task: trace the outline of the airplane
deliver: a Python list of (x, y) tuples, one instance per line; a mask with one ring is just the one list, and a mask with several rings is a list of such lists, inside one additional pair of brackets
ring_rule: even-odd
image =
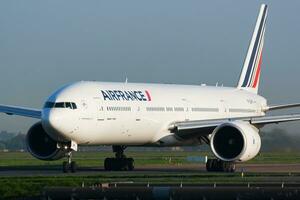
[(26, 138), (27, 147), (31, 155), (41, 160), (56, 160), (66, 157), (68, 161), (64, 161), (62, 166), (63, 172), (75, 172), (77, 168), (76, 162), (72, 160), (72, 153), (78, 150), (78, 145), (107, 145), (112, 146), (115, 157), (104, 159), (104, 170), (134, 170), (134, 159), (126, 157), (124, 152), (127, 147), (136, 146), (168, 147), (177, 146), (199, 145), (209, 144), (215, 158), (206, 160), (206, 171), (214, 171), (231, 172), (235, 171), (235, 163), (248, 161), (253, 158), (259, 153), (261, 145), (261, 138), (258, 132), (263, 126), (274, 123), (286, 122), (300, 120), (300, 114), (273, 115), (265, 115), (270, 111), (288, 108), (299, 107), (300, 103), (270, 106), (265, 98), (258, 95), (266, 21), (268, 10), (266, 5), (262, 3), (240, 76), (236, 87), (226, 87), (198, 85), (128, 83), (84, 81), (72, 83), (64, 86), (53, 93), (46, 101), (42, 109), (37, 109), (7, 105), (0, 105), (0, 112), (8, 114), (34, 118), (38, 119), (37, 123), (32, 126), (27, 133)]

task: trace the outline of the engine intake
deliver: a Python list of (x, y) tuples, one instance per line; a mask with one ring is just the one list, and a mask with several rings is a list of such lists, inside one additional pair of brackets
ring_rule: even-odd
[(30, 153), (35, 157), (42, 160), (57, 160), (63, 157), (67, 151), (59, 148), (57, 146), (57, 142), (54, 140), (47, 134), (42, 126), (41, 122), (37, 122), (39, 123), (34, 124), (29, 130), (26, 137), (27, 148)]
[(244, 141), (243, 136), (240, 131), (236, 128), (231, 126), (225, 126), (220, 128), (214, 138), (213, 143), (214, 148), (215, 146), (215, 151), (222, 157), (228, 159), (234, 158), (238, 156), (242, 151), (244, 146)]
[(215, 156), (220, 159), (226, 161), (246, 161), (251, 159), (255, 157), (258, 153), (260, 149), (261, 145), (261, 140), (257, 128), (245, 122), (232, 122), (230, 123), (226, 123), (219, 126), (214, 130), (211, 137), (210, 144), (212, 150)]

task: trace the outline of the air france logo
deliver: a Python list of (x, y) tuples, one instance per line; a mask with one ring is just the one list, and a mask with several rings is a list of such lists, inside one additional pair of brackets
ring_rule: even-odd
[(149, 92), (147, 90), (143, 91), (129, 91), (111, 90), (101, 90), (101, 92), (105, 101), (108, 100), (112, 100), (119, 101), (123, 100), (130, 101), (151, 101), (151, 97)]

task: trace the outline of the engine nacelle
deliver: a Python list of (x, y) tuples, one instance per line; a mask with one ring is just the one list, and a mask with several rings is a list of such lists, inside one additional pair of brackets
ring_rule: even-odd
[(57, 160), (63, 157), (64, 157), (67, 152), (67, 151), (62, 148), (58, 148), (58, 143), (49, 136), (45, 131), (42, 126), (41, 122), (37, 122), (39, 123), (34, 124), (29, 130), (26, 137), (27, 148), (30, 153), (35, 157), (41, 160)]
[(213, 132), (211, 136), (210, 143), (211, 148), (215, 156), (220, 159), (224, 161), (246, 161), (251, 159), (255, 157), (258, 153), (260, 149), (261, 145), (261, 140), (258, 129), (247, 122), (243, 122), (239, 121), (240, 122), (233, 122), (225, 123), (217, 127)]

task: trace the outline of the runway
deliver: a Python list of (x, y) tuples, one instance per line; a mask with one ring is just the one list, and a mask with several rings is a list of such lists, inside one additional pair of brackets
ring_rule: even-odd
[[(61, 166), (57, 165), (45, 166), (40, 165), (38, 166), (30, 166), (18, 166), (0, 167), (0, 177), (15, 176), (13, 177), (20, 176), (90, 176), (108, 174), (117, 172), (106, 171), (101, 167), (79, 167), (76, 173), (62, 173)], [(206, 169), (204, 164), (188, 164), (186, 165), (161, 165), (163, 166), (156, 165), (152, 165), (136, 166), (135, 171), (125, 172), (120, 172), (118, 173), (141, 174), (155, 174), (160, 173), (173, 175), (180, 173), (186, 173), (190, 174), (201, 173), (207, 173)], [(300, 175), (300, 164), (236, 164), (236, 172), (241, 173), (278, 173), (282, 173), (287, 175), (299, 173)]]

